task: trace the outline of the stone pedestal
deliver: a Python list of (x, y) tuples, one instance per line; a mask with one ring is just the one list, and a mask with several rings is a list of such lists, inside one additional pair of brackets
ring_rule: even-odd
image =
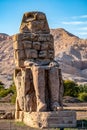
[[(50, 112), (31, 112), (33, 113), (25, 112), (23, 114), (20, 110), (19, 115), (19, 119), (16, 121), (22, 121), (27, 125), (31, 127), (40, 128), (65, 128), (76, 127), (76, 115), (74, 111), (66, 111)], [(23, 115), (23, 118), (20, 116)]]

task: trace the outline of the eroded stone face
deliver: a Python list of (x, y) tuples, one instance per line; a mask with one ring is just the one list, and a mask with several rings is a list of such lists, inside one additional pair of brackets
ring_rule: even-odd
[(44, 13), (40, 12), (28, 12), (30, 13), (25, 13), (23, 17), (22, 22), (20, 28), (20, 32), (24, 33), (28, 32), (35, 33), (49, 33), (50, 32), (46, 17)]

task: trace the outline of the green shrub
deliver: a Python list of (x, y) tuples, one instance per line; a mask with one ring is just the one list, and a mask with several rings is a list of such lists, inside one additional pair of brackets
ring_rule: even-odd
[(0, 98), (7, 96), (9, 93), (13, 93), (8, 89), (1, 89), (0, 94)]
[(64, 83), (64, 96), (70, 96), (77, 97), (79, 92), (79, 89), (77, 84), (73, 81), (69, 80), (65, 80)]
[(80, 99), (82, 101), (87, 101), (87, 93), (80, 93), (78, 97), (78, 99)]
[(0, 85), (0, 90), (4, 89), (4, 86), (2, 85)]
[(0, 98), (7, 96), (8, 92), (7, 94), (7, 90), (3, 89), (0, 91)]
[(1, 86), (0, 84), (0, 98), (4, 97), (11, 93), (13, 94), (11, 98), (11, 103), (15, 103), (16, 99), (16, 88), (14, 83), (12, 83), (12, 84), (9, 88), (5, 89), (2, 84)]
[(87, 84), (83, 85), (78, 85), (79, 89), (79, 93), (85, 92), (86, 94), (87, 92)]

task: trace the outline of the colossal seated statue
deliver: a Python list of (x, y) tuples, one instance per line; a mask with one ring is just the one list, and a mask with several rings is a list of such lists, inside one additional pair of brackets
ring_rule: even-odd
[(53, 37), (50, 33), (50, 31), (45, 14), (41, 12), (30, 12), (24, 14), (20, 28), (20, 33), (15, 35), (14, 36), (13, 41), (14, 39), (14, 46), (13, 44), (14, 50), (14, 55), (16, 67), (15, 70), (14, 79), (16, 86), (17, 90), (17, 94), (16, 109), (18, 112), (20, 110), (28, 112), (32, 112), (36, 111), (40, 112), (47, 111), (56, 111), (62, 108), (63, 85), (62, 80), (61, 71), (57, 62), (53, 60), (54, 56), (54, 41)]

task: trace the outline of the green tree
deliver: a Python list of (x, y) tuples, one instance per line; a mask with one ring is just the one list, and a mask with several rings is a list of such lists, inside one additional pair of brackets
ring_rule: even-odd
[(12, 93), (11, 102), (14, 103), (15, 103), (16, 99), (16, 87), (14, 83), (12, 83), (12, 84), (9, 88), (5, 89), (3, 84), (1, 82), (0, 87), (0, 98), (7, 96), (9, 93)]
[(87, 93), (87, 84), (83, 85), (78, 85), (79, 89), (79, 93), (83, 93), (83, 92)]
[(64, 83), (64, 96), (70, 96), (77, 97), (79, 92), (79, 88), (77, 84), (73, 81), (69, 80), (65, 80)]

